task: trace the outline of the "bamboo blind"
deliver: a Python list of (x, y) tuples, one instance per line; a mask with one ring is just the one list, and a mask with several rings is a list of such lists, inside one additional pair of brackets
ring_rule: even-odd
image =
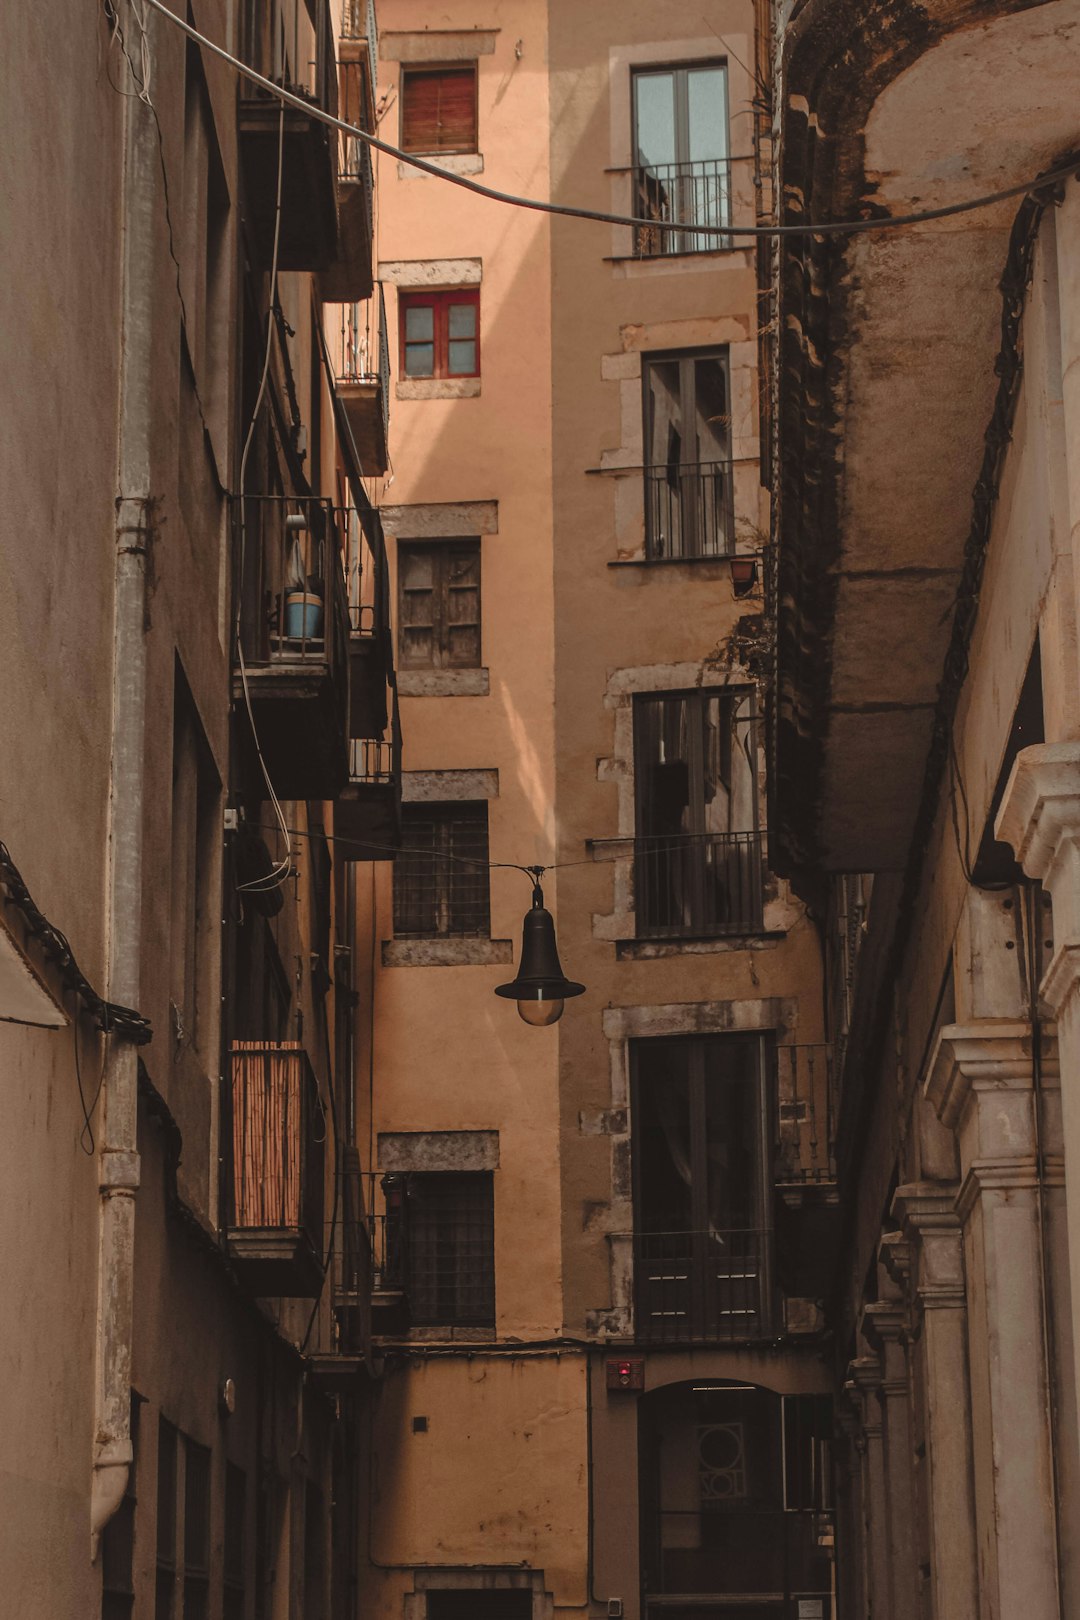
[(303, 1050), (298, 1042), (267, 1043), (234, 1041), (232, 1057), (234, 1195), (234, 1225), (239, 1228), (299, 1228), (301, 1221), (303, 1130)]

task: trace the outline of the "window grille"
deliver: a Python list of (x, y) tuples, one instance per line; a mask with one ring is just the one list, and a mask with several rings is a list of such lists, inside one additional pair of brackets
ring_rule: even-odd
[(494, 1228), (493, 1179), (489, 1172), (418, 1173), (408, 1177), (406, 1208), (408, 1264), (408, 1295), (412, 1322), (416, 1325), (494, 1326)]
[(402, 815), (402, 847), (394, 862), (394, 933), (397, 938), (444, 938), (487, 937), (490, 932), (487, 803), (454, 802), (405, 804)]

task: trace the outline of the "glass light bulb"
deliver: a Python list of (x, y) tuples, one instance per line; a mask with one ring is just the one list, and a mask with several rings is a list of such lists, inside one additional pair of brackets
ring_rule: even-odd
[(517, 1010), (523, 1021), (534, 1027), (544, 1027), (554, 1024), (561, 1018), (564, 1008), (563, 999), (535, 1000), (517, 1000)]

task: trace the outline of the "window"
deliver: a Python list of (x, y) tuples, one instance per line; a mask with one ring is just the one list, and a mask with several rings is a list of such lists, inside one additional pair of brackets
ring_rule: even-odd
[(479, 340), (479, 292), (466, 289), (448, 292), (400, 295), (401, 375), (405, 378), (445, 378), (478, 376), (480, 371)]
[(644, 408), (646, 553), (649, 560), (664, 561), (725, 555), (734, 547), (728, 358), (725, 350), (646, 356), (643, 367)]
[(769, 1324), (769, 1254), (765, 1176), (769, 1135), (765, 1104), (763, 1035), (735, 1035), (644, 1040), (633, 1046), (633, 1110), (634, 1226), (637, 1337), (644, 1342), (690, 1342), (762, 1337)]
[(752, 689), (734, 688), (635, 698), (634, 741), (637, 836), (635, 851), (635, 899), (639, 937), (696, 937), (753, 932), (762, 926), (761, 840), (756, 828), (757, 794)]
[(225, 1535), (223, 1569), (223, 1620), (244, 1620), (245, 1608), (245, 1541), (246, 1479), (244, 1470), (229, 1462), (226, 1466), (224, 1527)]
[(173, 1425), (162, 1417), (159, 1421), (157, 1482), (156, 1573), (155, 1620), (172, 1620), (175, 1609), (174, 1603), (177, 1561), (177, 1495), (178, 1433)]
[(171, 970), (174, 1034), (177, 1044), (189, 1042), (208, 1065), (217, 1040), (217, 1004), (212, 976), (220, 912), (219, 892), (220, 784), (190, 691), (178, 663), (175, 670), (173, 729), (171, 903)]
[(406, 1288), (413, 1325), (470, 1326), (494, 1326), (494, 1233), (493, 1178), (491, 1172), (451, 1172), (447, 1173), (415, 1173), (408, 1175), (404, 1208), (407, 1266)]
[(402, 813), (402, 846), (394, 862), (393, 887), (394, 931), (396, 937), (441, 938), (488, 936), (490, 932), (487, 803), (482, 801), (405, 804)]
[(530, 1589), (486, 1589), (428, 1590), (426, 1620), (532, 1620), (533, 1594)]
[(102, 1620), (129, 1620), (134, 1607), (134, 1573), (133, 1569), (137, 1471), (140, 1398), (131, 1391), (130, 1417), (133, 1460), (129, 1469), (125, 1493), (119, 1507), (104, 1529), (101, 1542), (102, 1572)]
[(688, 66), (651, 68), (633, 74), (634, 174), (634, 210), (637, 217), (655, 220), (658, 225), (636, 227), (635, 254), (640, 257), (710, 251), (731, 247), (730, 238), (689, 230), (659, 230), (660, 222), (722, 226), (730, 223), (730, 178), (726, 70), (722, 62)]
[(477, 76), (475, 63), (402, 68), (401, 95), (401, 146), (403, 150), (421, 153), (472, 153), (478, 151)]
[(480, 666), (480, 542), (476, 539), (428, 543), (402, 542), (398, 544), (399, 584), (399, 647), (401, 669), (475, 668)]
[(185, 1436), (184, 1449), (184, 1532), (183, 1620), (209, 1620), (210, 1516), (210, 1451)]

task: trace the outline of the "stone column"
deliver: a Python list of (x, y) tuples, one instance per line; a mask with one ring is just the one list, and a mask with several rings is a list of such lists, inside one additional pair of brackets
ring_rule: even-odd
[(935, 1620), (978, 1620), (978, 1594), (965, 1284), (961, 1226), (955, 1210), (956, 1185), (922, 1183), (899, 1187), (892, 1207), (910, 1241), (915, 1312), (915, 1330), (922, 1359), (932, 1611)]
[(1061, 1096), (1067, 1219), (1075, 1386), (1080, 1389), (1080, 862), (1080, 742), (1035, 745), (1021, 751), (1014, 762), (996, 822), (996, 836), (1011, 845), (1026, 874), (1041, 881), (1052, 899), (1053, 953), (1041, 987), (1042, 1000), (1056, 1021), (1061, 1067), (1070, 1080)]
[[(971, 1384), (977, 1563), (980, 1574), (982, 1613), (997, 1619), (1060, 1620), (1048, 1371), (1042, 1327), (1041, 1262), (1042, 1231), (1039, 1216), (1039, 1172), (1035, 1144), (1030, 1028), (1025, 1021), (984, 1019), (941, 1028), (925, 1087), (943, 1122), (958, 1131), (962, 1182), (955, 1206), (963, 1228), (969, 1307), (969, 1373)], [(1047, 1089), (1056, 1086), (1056, 1057), (1049, 1042), (1042, 1064)], [(1062, 1181), (1051, 1163), (1046, 1176)]]
[(884, 1462), (889, 1519), (889, 1555), (892, 1620), (918, 1620), (918, 1562), (916, 1554), (913, 1480), (914, 1460), (911, 1423), (911, 1390), (907, 1355), (908, 1317), (906, 1301), (892, 1277), (886, 1280), (886, 1269), (905, 1275), (908, 1256), (898, 1251), (903, 1241), (898, 1236), (884, 1239), (878, 1289), (885, 1297), (863, 1309), (863, 1331), (879, 1353), (882, 1369), (880, 1395), (883, 1417)]
[(845, 1387), (858, 1404), (864, 1441), (862, 1499), (866, 1563), (867, 1613), (874, 1620), (892, 1620), (890, 1553), (890, 1515), (886, 1481), (881, 1400), (882, 1367), (876, 1355), (863, 1355), (849, 1365), (849, 1382)]

